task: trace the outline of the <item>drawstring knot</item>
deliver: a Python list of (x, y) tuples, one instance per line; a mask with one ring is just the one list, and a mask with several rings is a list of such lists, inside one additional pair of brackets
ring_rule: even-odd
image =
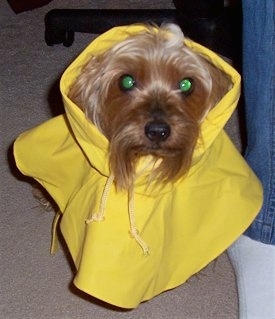
[(104, 216), (101, 215), (101, 213), (94, 213), (90, 218), (86, 219), (85, 223), (88, 224), (89, 224), (93, 222), (100, 222), (104, 220)]

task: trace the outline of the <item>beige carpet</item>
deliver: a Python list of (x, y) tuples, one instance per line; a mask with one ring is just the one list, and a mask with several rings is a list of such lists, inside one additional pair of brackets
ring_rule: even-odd
[[(11, 144), (19, 133), (48, 119), (62, 110), (57, 84), (63, 71), (70, 62), (92, 39), (95, 35), (87, 34), (76, 34), (73, 46), (68, 48), (58, 45), (49, 48), (44, 41), (44, 15), (53, 8), (128, 8), (130, 3), (131, 8), (173, 8), (172, 1), (161, 0), (153, 1), (137, 0), (93, 1), (83, 0), (77, 1), (55, 0), (46, 6), (17, 15), (11, 10), (6, 1), (2, 0), (0, 4), (0, 82), (1, 132), (0, 141), (1, 145), (0, 158), (1, 182), (1, 207), (0, 240), (1, 244), (0, 319), (89, 319), (121, 319), (125, 318), (134, 319), (184, 319), (232, 319), (237, 318), (237, 299), (234, 275), (226, 254), (222, 255), (199, 274), (177, 289), (166, 292), (131, 311), (123, 311), (109, 307), (76, 290), (71, 283), (73, 276), (68, 259), (61, 249), (54, 257), (49, 254), (53, 213), (44, 211), (33, 198), (30, 185), (19, 177), (12, 168), (12, 162), (8, 155)], [(228, 129), (238, 144), (238, 128), (236, 120), (233, 120)]]

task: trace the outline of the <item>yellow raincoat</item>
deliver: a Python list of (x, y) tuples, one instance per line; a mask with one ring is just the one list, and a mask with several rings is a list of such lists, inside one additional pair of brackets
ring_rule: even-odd
[(60, 227), (77, 269), (74, 284), (80, 289), (95, 297), (117, 306), (127, 308), (134, 308), (140, 303), (183, 283), (191, 276), (199, 271), (231, 245), (246, 229), (253, 220), (262, 205), (262, 189), (258, 180), (231, 142), (223, 128), (236, 106), (240, 91), (240, 76), (233, 68), (211, 51), (189, 40), (185, 40), (187, 45), (203, 55), (215, 65), (229, 75), (232, 81), (232, 88), (211, 111), (202, 124), (202, 136), (196, 147), (192, 166), (187, 176), (172, 184), (160, 185), (153, 181), (148, 188), (147, 177), (150, 172), (150, 158), (144, 158), (139, 164), (142, 174), (138, 177), (132, 190), (116, 192), (109, 169), (108, 158), (108, 141), (86, 117), (83, 113), (67, 96), (68, 90), (83, 66), (92, 55), (97, 55), (125, 38), (130, 34), (143, 31), (143, 26), (126, 26), (113, 29), (100, 36), (87, 47), (65, 72), (61, 80), (61, 87), (66, 113), (22, 134), (15, 142), (14, 149), (17, 165), (23, 173), (34, 178), (44, 186), (57, 203), (62, 213)]

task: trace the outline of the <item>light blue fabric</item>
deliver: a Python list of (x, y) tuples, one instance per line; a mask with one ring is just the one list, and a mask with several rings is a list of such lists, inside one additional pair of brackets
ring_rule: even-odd
[(262, 183), (264, 188), (264, 204), (258, 216), (245, 234), (251, 238), (267, 244), (275, 245), (275, 97), (275, 85), (274, 81), (275, 75), (275, 0), (243, 0), (243, 78), (245, 98), (245, 105), (248, 143), (245, 156), (247, 161), (258, 176)]

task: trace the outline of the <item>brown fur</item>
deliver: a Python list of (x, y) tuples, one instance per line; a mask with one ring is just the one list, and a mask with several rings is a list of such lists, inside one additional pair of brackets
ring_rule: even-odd
[[(85, 112), (87, 116), (109, 140), (110, 144), (109, 156), (110, 162), (110, 168), (114, 175), (116, 184), (119, 189), (128, 189), (134, 181), (136, 165), (139, 158), (149, 154), (161, 160), (152, 175), (161, 182), (173, 181), (187, 172), (190, 167), (193, 153), (200, 131), (200, 125), (208, 112), (221, 98), (229, 90), (230, 82), (225, 74), (182, 43), (184, 39), (179, 27), (173, 24), (169, 24), (157, 29), (147, 25), (145, 32), (130, 36), (101, 55), (93, 57), (87, 64), (70, 90), (69, 97)], [(170, 136), (164, 140), (151, 141), (145, 133), (145, 125), (153, 121), (169, 124)], [(129, 74), (133, 76), (136, 84), (133, 89), (126, 91), (122, 90), (119, 84), (120, 79), (123, 74)], [(179, 82), (185, 77), (192, 78), (194, 88), (190, 94), (185, 95), (178, 89)]]

